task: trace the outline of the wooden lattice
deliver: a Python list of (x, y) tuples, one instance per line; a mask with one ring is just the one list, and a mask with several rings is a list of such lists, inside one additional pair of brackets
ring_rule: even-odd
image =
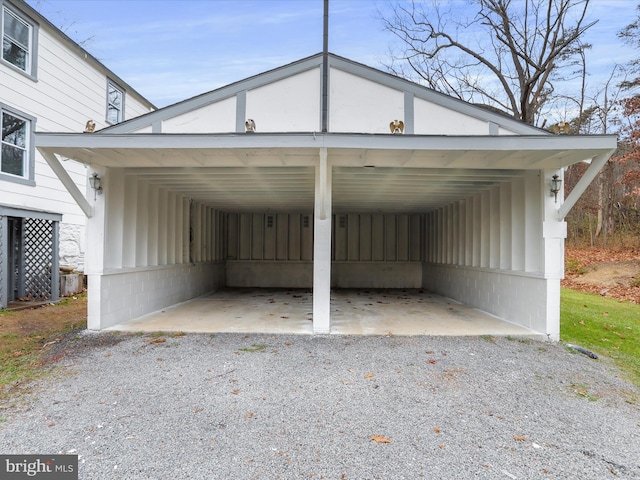
[(25, 292), (27, 297), (34, 300), (43, 301), (52, 299), (52, 272), (54, 245), (54, 238), (53, 221), (33, 218), (26, 218), (24, 221), (24, 258)]

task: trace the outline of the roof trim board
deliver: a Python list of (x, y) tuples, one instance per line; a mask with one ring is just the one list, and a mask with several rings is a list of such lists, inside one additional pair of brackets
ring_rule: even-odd
[[(529, 125), (503, 114), (496, 113), (487, 109), (446, 95), (421, 85), (354, 61), (329, 53), (329, 69), (334, 68), (396, 90), (405, 93), (405, 111), (409, 126), (413, 128), (412, 119), (414, 98), (421, 99), (455, 111), (473, 118), (493, 124), (492, 131), (497, 131), (496, 125), (517, 134), (530, 135), (551, 135), (546, 131)], [(104, 129), (95, 133), (102, 134), (128, 133), (153, 125), (158, 126), (161, 121), (191, 112), (222, 100), (236, 96), (240, 98), (248, 91), (317, 68), (320, 76), (322, 65), (322, 54), (320, 53), (219, 88), (214, 90)], [(242, 132), (244, 128), (244, 118), (236, 118), (236, 130)], [(321, 100), (321, 92), (318, 92), (318, 99)], [(411, 108), (407, 109), (409, 102)]]

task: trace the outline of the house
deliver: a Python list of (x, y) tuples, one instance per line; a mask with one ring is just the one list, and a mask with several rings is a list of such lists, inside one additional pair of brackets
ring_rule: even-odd
[(64, 174), (80, 189), (86, 190), (87, 169), (85, 165), (69, 159), (62, 159), (61, 170), (55, 173), (35, 148), (35, 132), (84, 132), (89, 121), (92, 127), (99, 129), (154, 110), (153, 105), (23, 1), (15, 0), (0, 0), (0, 27), (2, 42), (2, 53), (0, 59), (0, 112), (2, 127), (0, 162), (0, 310), (10, 302), (21, 297), (45, 301), (56, 300), (58, 295), (58, 264), (67, 264), (82, 269), (84, 260), (86, 217), (57, 177)]
[[(335, 288), (423, 288), (471, 305), (557, 341), (559, 337), (559, 306), (567, 212), (617, 146), (615, 136), (557, 136), (486, 109), (453, 99), (424, 87), (330, 53), (321, 53), (91, 134), (36, 133), (36, 146), (55, 172), (67, 157), (87, 166), (101, 183), (101, 195), (85, 197), (72, 181), (65, 184), (88, 218), (89, 329), (100, 330), (225, 287), (312, 288), (314, 333), (331, 333), (331, 290)], [(564, 166), (586, 161), (591, 164), (586, 175), (565, 200), (560, 186)]]

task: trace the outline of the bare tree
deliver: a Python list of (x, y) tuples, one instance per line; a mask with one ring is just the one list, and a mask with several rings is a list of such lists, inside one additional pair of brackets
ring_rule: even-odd
[(554, 80), (567, 77), (576, 57), (586, 48), (578, 42), (582, 34), (596, 22), (585, 22), (588, 0), (469, 0), (469, 5), (473, 7), (473, 15), (467, 18), (463, 15), (471, 9), (461, 7), (459, 2), (451, 3), (433, 0), (430, 7), (414, 0), (410, 5), (400, 3), (392, 7), (390, 15), (383, 19), (386, 27), (401, 40), (404, 50), (401, 58), (393, 61), (389, 68), (396, 73), (405, 74), (404, 63), (430, 87), (461, 99), (494, 107), (530, 124), (536, 124), (544, 107), (554, 95)]

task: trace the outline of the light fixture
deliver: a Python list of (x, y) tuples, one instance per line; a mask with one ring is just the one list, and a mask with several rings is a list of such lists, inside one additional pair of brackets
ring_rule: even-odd
[(92, 133), (94, 132), (96, 127), (96, 123), (92, 120), (91, 119), (86, 122), (84, 133)]
[(551, 191), (554, 195), (554, 200), (557, 204), (557, 196), (560, 190), (562, 181), (558, 175), (554, 174), (552, 177), (551, 184)]
[(89, 178), (89, 182), (91, 187), (94, 191), (94, 200), (96, 199), (96, 195), (102, 195), (103, 191), (102, 184), (102, 179), (97, 173), (93, 173), (91, 177)]
[(252, 119), (247, 119), (247, 120), (245, 123), (245, 128), (246, 133), (254, 133), (256, 130), (256, 124), (254, 120)]

